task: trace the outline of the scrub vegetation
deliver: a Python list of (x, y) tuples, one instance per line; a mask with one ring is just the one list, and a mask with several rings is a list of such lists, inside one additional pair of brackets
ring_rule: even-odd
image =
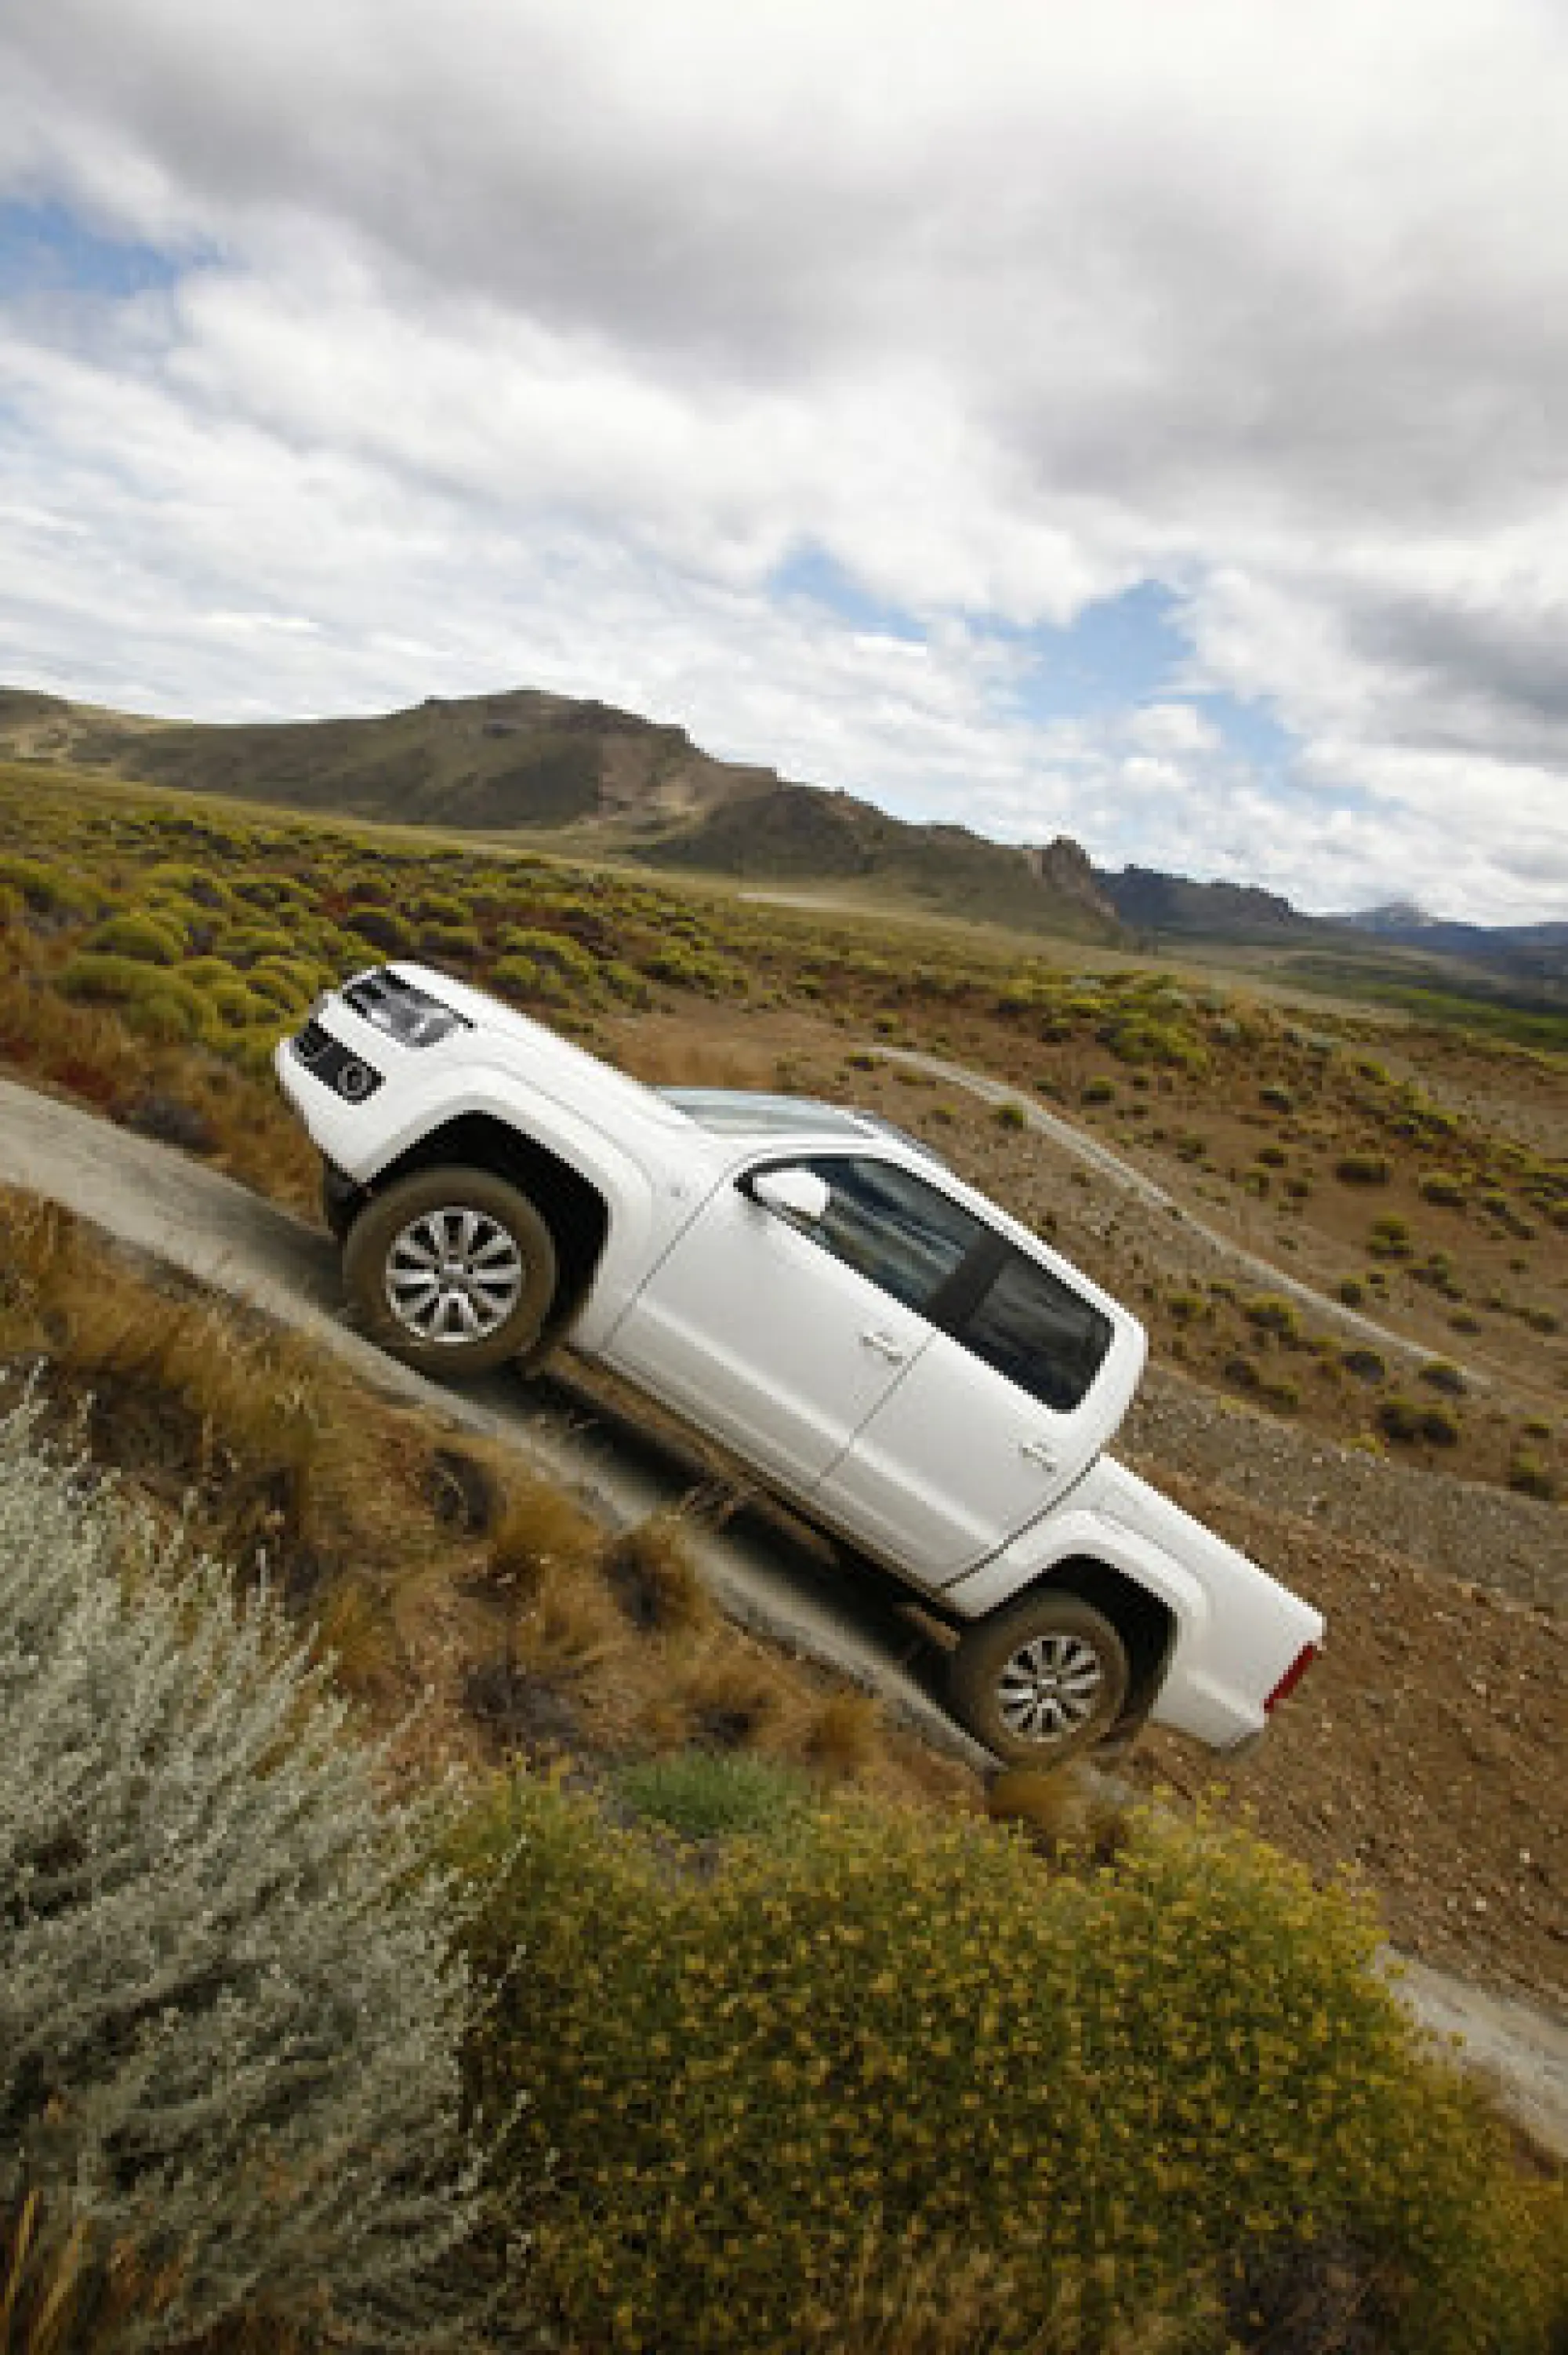
[(417, 1755), (372, 1757), (274, 1604), (122, 1505), (86, 1460), (49, 1453), (28, 1408), (0, 1423), (0, 1705), (12, 1774), (2, 1841), (6, 2133), (0, 2171), (0, 2315), (13, 2350), (319, 2355), (339, 2347), (966, 2350), (1343, 2347), (1545, 2355), (1568, 2312), (1565, 2185), (1530, 2165), (1383, 1985), (1372, 1913), (1233, 1825), (1141, 1812), (1082, 1849), (946, 1810), (840, 1795), (782, 1765), (705, 1756), (586, 1779), (476, 1769), (424, 1800)]
[[(810, 1088), (870, 1103), (908, 1126), (1141, 1309), (1160, 1349), (1221, 1391), (1339, 1440), (1444, 1461), (1460, 1474), (1546, 1497), (1568, 1477), (1561, 1401), (1568, 1381), (1568, 1167), (1560, 1151), (1568, 1067), (1552, 1056), (1441, 1027), (1395, 1028), (1315, 1006), (1310, 1024), (1270, 998), (1065, 943), (1057, 956), (974, 925), (873, 923), (489, 846), (480, 850), (392, 829), (291, 819), (15, 765), (0, 767), (0, 1055), (27, 1075), (207, 1158), (299, 1209), (313, 1204), (317, 1173), (297, 1124), (280, 1107), (268, 1069), (273, 1047), (325, 983), (389, 953), (419, 956), (491, 988), (651, 1078)], [(1446, 1423), (1383, 1412), (1378, 1383), (1342, 1373), (1343, 1333), (1304, 1314), (1293, 1329), (1261, 1330), (1226, 1296), (1226, 1280), (1164, 1238), (1155, 1265), (1065, 1183), (1026, 1116), (1027, 1095), (1066, 1107), (1202, 1218), (1440, 1357), (1464, 1334), (1470, 1359), (1494, 1369)], [(897, 1048), (930, 1050), (1005, 1076), (1016, 1097), (967, 1120), (895, 1059), (842, 1040), (846, 1030)], [(1546, 1421), (1521, 1482), (1520, 1424)], [(1385, 1389), (1396, 1406), (1415, 1370), (1389, 1360)]]
[[(79, 1565), (108, 1689), (132, 1712), (158, 1660), (193, 1821), (293, 1797), (288, 1838), (232, 1842), (233, 1886), (204, 1928), (206, 1968), (68, 2072), (41, 1994), (33, 2025), (56, 2061), (16, 2079), (0, 2199), (0, 2350), (319, 2355), (344, 2344), (785, 2350), (857, 2355), (1558, 2352), (1568, 2328), (1568, 2219), (1560, 2175), (1506, 2133), (1398, 2006), (1373, 1963), (1381, 1926), (1364, 1897), (1204, 1806), (1081, 1806), (1027, 1793), (986, 1821), (972, 1777), (890, 1725), (877, 1704), (727, 1625), (696, 1574), (683, 1516), (610, 1533), (505, 1454), (366, 1390), (298, 1342), (118, 1257), (61, 1212), (0, 1196), (0, 1405), (13, 1411), (0, 1480), (1, 1590)], [(0, 772), (0, 1060), (11, 1070), (310, 1209), (317, 1173), (270, 1079), (270, 1051), (324, 982), (397, 949), (492, 986), (655, 1081), (802, 1087), (872, 1103), (916, 1132), (1140, 1307), (1160, 1354), (1252, 1412), (1510, 1487), (1555, 1532), (1563, 1443), (1562, 1068), (1534, 1050), (1377, 1026), (1073, 948), (1054, 958), (969, 928), (876, 927), (546, 860), (192, 803), (19, 769)], [(222, 2073), (249, 2048), (235, 2040), (181, 2126), (102, 2107), (102, 2085), (196, 2062), (259, 1951), (332, 1956), (332, 1905), (360, 1928), (343, 1987), (277, 2064), (320, 2073), (286, 2151)], [(167, 1796), (107, 1710), (72, 1753), (81, 1817), (119, 1823), (129, 1919), (185, 1919), (157, 1863)], [(1176, 1218), (1133, 1219), (1098, 1179), (1047, 1154), (1025, 1108), (1061, 1105), (1202, 1217), (1318, 1285), (1325, 1308), (1199, 1255)], [(58, 1985), (87, 1985), (96, 1917), (69, 1902), (67, 1848), (12, 1835), (0, 1923), (10, 1962), (48, 1916)], [(0, 1632), (0, 1698), (43, 1742), (70, 1732), (50, 1698), (76, 1618), (62, 1610), (43, 1642)], [(418, 2015), (418, 2050), (392, 2131), (351, 2171), (354, 2102)], [(1010, 1090), (1000, 1114), (888, 1051), (904, 1047), (992, 1071)], [(1496, 1646), (1539, 1641), (1547, 1691), (1551, 1627), (1492, 1610)], [(1326, 1313), (1335, 1293), (1395, 1337), (1355, 1337)], [(244, 1751), (253, 1693), (272, 1711), (270, 1747)], [(1393, 1574), (1371, 1554), (1354, 1567), (1393, 1613)], [(391, 1955), (408, 1984), (384, 2004), (369, 1982)], [(1503, 1671), (1478, 1646), (1458, 1666), (1501, 1692)], [(1335, 1629), (1351, 1672), (1362, 1636), (1351, 1613)]]

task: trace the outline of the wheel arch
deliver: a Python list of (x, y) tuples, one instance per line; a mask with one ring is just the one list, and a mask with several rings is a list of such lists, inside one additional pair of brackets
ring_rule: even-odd
[(1021, 1594), (1067, 1591), (1102, 1613), (1116, 1628), (1127, 1651), (1129, 1673), (1128, 1692), (1119, 1715), (1106, 1738), (1111, 1742), (1141, 1725), (1165, 1678), (1180, 1631), (1178, 1618), (1169, 1604), (1123, 1570), (1090, 1554), (1074, 1554), (1057, 1562), (1020, 1590)]
[(563, 1332), (586, 1293), (600, 1258), (609, 1227), (609, 1208), (599, 1188), (561, 1156), (504, 1122), (483, 1113), (469, 1112), (438, 1125), (378, 1171), (365, 1190), (371, 1195), (423, 1168), (450, 1166), (482, 1168), (519, 1188), (548, 1224), (556, 1252), (560, 1278), (538, 1353)]

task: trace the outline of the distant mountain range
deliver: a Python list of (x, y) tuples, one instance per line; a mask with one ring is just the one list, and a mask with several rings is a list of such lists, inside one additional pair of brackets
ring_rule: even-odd
[(1411, 952), (1474, 967), (1559, 1001), (1568, 984), (1568, 922), (1495, 929), (1446, 922), (1403, 902), (1335, 918), (1306, 916), (1273, 892), (1228, 882), (1204, 883), (1135, 866), (1102, 871), (1066, 837), (1037, 847), (999, 844), (958, 825), (908, 824), (851, 794), (781, 779), (773, 769), (717, 761), (696, 748), (684, 730), (593, 702), (524, 688), (472, 698), (435, 698), (387, 716), (267, 724), (219, 725), (154, 720), (26, 690), (0, 688), (0, 756), (350, 817), (546, 837), (562, 848), (594, 849), (663, 868), (711, 872), (793, 892), (878, 900), (1093, 941), (1156, 946), (1162, 940), (1365, 954)]
[(1552, 922), (1525, 926), (1489, 928), (1433, 917), (1411, 902), (1394, 902), (1332, 920), (1386, 943), (1489, 966), (1503, 962), (1522, 975), (1537, 970), (1543, 978), (1562, 974), (1568, 953), (1568, 922)]

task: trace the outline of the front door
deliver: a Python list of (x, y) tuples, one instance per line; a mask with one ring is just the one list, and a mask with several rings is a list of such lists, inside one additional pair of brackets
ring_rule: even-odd
[(980, 1222), (894, 1164), (822, 1156), (805, 1164), (829, 1182), (829, 1209), (820, 1226), (803, 1227), (750, 1197), (742, 1178), (719, 1188), (659, 1263), (603, 1345), (606, 1361), (681, 1411), (798, 1498), (809, 1496), (853, 1435), (933, 1339), (933, 1328), (915, 1304), (934, 1293), (965, 1256)]
[(673, 1245), (606, 1341), (608, 1361), (680, 1410), (834, 1526), (922, 1583), (938, 1587), (962, 1574), (1045, 1509), (1078, 1476), (1125, 1409), (1142, 1365), (1142, 1333), (1135, 1321), (1080, 1290), (1069, 1273), (1030, 1255), (925, 1177), (871, 1155), (814, 1155), (801, 1164), (827, 1182), (828, 1204), (821, 1220), (800, 1222), (750, 1197), (745, 1177), (718, 1189)]

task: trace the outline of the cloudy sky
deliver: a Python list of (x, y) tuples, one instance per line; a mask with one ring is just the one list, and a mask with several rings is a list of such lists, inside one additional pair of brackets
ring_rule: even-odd
[(0, 679), (143, 711), (218, 718), (313, 716), (532, 684), (682, 721), (705, 749), (1015, 840), (1073, 834), (1097, 858), (1266, 883), (1318, 910), (1403, 897), (1489, 922), (1568, 918), (1568, 12), (1558, 0), (0, 0)]

